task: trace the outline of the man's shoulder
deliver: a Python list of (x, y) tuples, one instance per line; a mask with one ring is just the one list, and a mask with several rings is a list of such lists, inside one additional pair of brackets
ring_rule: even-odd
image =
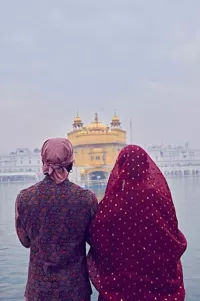
[(36, 193), (38, 189), (42, 183), (42, 181), (37, 183), (33, 185), (31, 185), (31, 186), (20, 191), (18, 195), (18, 198), (23, 199), (27, 198), (25, 197), (30, 197), (30, 195), (32, 195), (36, 194)]
[(85, 199), (92, 203), (92, 202), (97, 200), (95, 193), (94, 194), (91, 190), (87, 189), (84, 188), (78, 185), (71, 182), (72, 188), (72, 189), (76, 191), (78, 196), (81, 197), (85, 197)]

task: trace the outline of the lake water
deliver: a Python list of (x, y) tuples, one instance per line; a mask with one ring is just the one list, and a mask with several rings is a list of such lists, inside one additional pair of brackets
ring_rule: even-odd
[[(0, 187), (0, 300), (5, 301), (22, 301), (24, 292), (27, 274), (29, 251), (21, 246), (15, 234), (14, 221), (14, 210), (15, 198), (19, 191), (27, 186), (27, 184), (2, 184)], [(199, 218), (200, 210), (200, 178), (184, 178), (180, 179), (170, 179), (169, 181), (178, 215), (180, 227), (186, 236), (188, 241), (188, 249), (183, 259), (184, 274), (186, 291), (187, 291), (187, 301), (200, 301), (200, 234), (199, 236), (200, 226)], [(97, 300), (97, 294), (94, 292), (92, 301)], [(98, 195), (102, 194), (102, 190), (98, 190)]]

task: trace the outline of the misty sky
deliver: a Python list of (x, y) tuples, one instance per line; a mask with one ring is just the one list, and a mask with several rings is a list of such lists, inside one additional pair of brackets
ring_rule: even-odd
[(7, 0), (0, 3), (0, 133), (1, 140), (0, 153), (11, 151), (18, 147), (39, 147), (46, 138), (54, 136), (66, 136), (78, 109), (80, 117), (87, 123), (93, 120), (95, 112), (99, 112), (99, 118), (102, 122), (109, 123), (116, 109), (124, 128), (128, 130), (131, 117), (133, 126), (133, 142), (141, 144), (150, 143), (183, 144), (187, 141), (194, 147), (200, 147), (199, 135), (200, 131), (200, 0), (95, 0), (16, 0)]

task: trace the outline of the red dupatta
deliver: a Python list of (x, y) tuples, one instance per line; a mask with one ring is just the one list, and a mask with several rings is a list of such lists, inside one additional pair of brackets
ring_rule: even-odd
[(187, 245), (186, 239), (179, 229), (171, 194), (167, 183), (160, 170), (144, 150), (137, 146), (131, 145), (124, 148), (120, 153), (110, 176), (104, 198), (100, 203), (97, 214), (90, 227), (90, 233), (91, 249), (88, 256), (88, 265), (90, 277), (93, 284), (99, 292), (101, 300), (124, 301), (143, 301), (148, 300), (170, 301), (174, 300), (181, 301), (185, 300), (185, 294), (182, 269), (180, 259), (186, 249)]

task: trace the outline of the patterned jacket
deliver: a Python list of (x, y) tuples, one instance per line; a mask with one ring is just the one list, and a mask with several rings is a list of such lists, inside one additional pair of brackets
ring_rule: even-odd
[(44, 180), (20, 192), (16, 201), (16, 229), (19, 239), (23, 246), (30, 249), (30, 257), (28, 278), (25, 295), (29, 301), (37, 300), (46, 301), (76, 301), (89, 299), (92, 292), (87, 271), (86, 252), (87, 232), (92, 219), (97, 211), (98, 202), (95, 196), (91, 191), (83, 189), (67, 180), (61, 184), (57, 184), (47, 176)]

